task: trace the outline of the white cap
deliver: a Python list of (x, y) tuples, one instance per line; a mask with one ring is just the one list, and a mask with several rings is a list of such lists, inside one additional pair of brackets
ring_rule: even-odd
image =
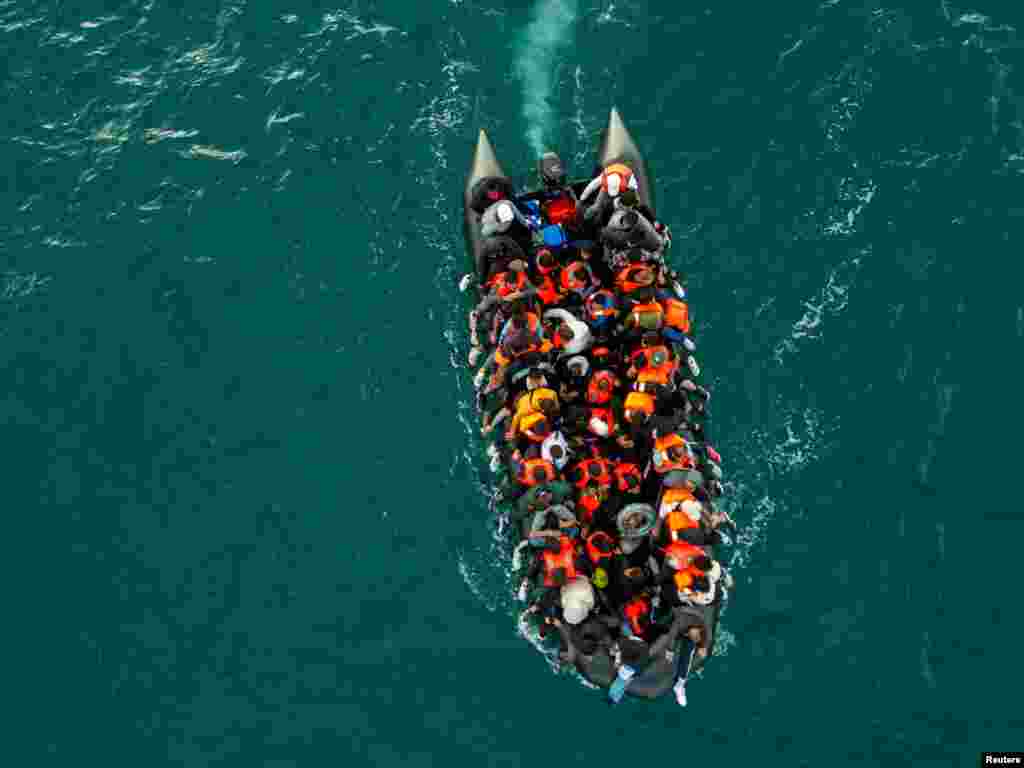
[(619, 195), (621, 190), (622, 177), (617, 173), (612, 173), (607, 176), (607, 191), (610, 196), (615, 197)]
[(681, 511), (693, 520), (698, 522), (701, 520), (702, 512), (702, 505), (698, 502), (693, 500), (689, 500), (682, 503), (680, 506)]
[(499, 203), (498, 202), (497, 215), (498, 220), (503, 223), (510, 223), (514, 218), (514, 214), (511, 203), (503, 201)]
[(561, 602), (565, 621), (573, 626), (582, 622), (595, 605), (595, 597), (590, 581), (585, 577), (577, 576), (574, 580), (564, 585), (561, 589)]
[(606, 437), (609, 432), (608, 424), (594, 416), (589, 421), (589, 427), (594, 433), (601, 437)]

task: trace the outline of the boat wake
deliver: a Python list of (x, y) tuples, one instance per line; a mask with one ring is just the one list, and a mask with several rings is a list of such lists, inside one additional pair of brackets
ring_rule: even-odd
[(524, 30), (517, 47), (517, 59), (514, 66), (515, 75), (520, 79), (523, 90), (523, 118), (528, 127), (527, 138), (535, 156), (540, 156), (548, 147), (544, 139), (550, 136), (555, 124), (555, 112), (549, 100), (552, 93), (558, 52), (568, 42), (578, 15), (578, 0), (539, 0), (533, 11), (531, 20)]

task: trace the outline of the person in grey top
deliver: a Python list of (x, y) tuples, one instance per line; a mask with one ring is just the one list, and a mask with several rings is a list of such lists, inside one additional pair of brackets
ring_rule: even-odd
[(613, 249), (637, 247), (650, 252), (657, 252), (663, 249), (665, 242), (664, 238), (657, 232), (651, 222), (632, 208), (622, 207), (613, 213), (607, 224), (601, 231), (601, 239)]
[(511, 200), (501, 200), (487, 207), (481, 218), (481, 237), (486, 238), (495, 235), (507, 235), (514, 238), (521, 236), (528, 236), (532, 228), (531, 223), (519, 210)]

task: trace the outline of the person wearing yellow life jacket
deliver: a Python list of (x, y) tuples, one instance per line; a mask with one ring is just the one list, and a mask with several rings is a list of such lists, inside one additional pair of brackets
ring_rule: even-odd
[(552, 390), (544, 386), (524, 393), (518, 397), (515, 403), (513, 415), (505, 435), (506, 440), (514, 440), (517, 434), (537, 425), (543, 420), (549, 428), (545, 431), (538, 430), (539, 439), (531, 438), (534, 442), (542, 442), (550, 433), (550, 426), (559, 409), (558, 395)]
[(624, 417), (629, 424), (639, 428), (648, 422), (655, 412), (655, 398), (652, 394), (633, 390), (627, 396), (624, 403)]

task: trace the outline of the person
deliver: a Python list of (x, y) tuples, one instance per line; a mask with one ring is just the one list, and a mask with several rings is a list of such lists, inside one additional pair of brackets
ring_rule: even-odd
[(574, 539), (579, 533), (579, 524), (571, 510), (563, 505), (553, 505), (545, 509), (536, 512), (531, 524), (528, 540), (531, 546), (538, 548), (552, 548), (557, 549), (559, 540), (564, 535)]
[(596, 601), (593, 589), (590, 580), (583, 576), (577, 576), (561, 588), (561, 602), (563, 618), (570, 625), (578, 625), (582, 623), (594, 608)]
[(488, 206), (481, 217), (481, 237), (486, 238), (496, 235), (505, 235), (519, 242), (529, 242), (529, 235), (532, 230), (531, 223), (522, 213), (511, 199), (503, 199)]
[(553, 482), (557, 476), (557, 472), (552, 464), (538, 455), (525, 455), (517, 449), (509, 457), (508, 465), (510, 473), (521, 486), (530, 487)]
[(571, 505), (574, 494), (574, 489), (569, 483), (563, 480), (555, 480), (548, 483), (541, 484), (531, 487), (516, 500), (516, 506), (513, 512), (513, 520), (521, 520), (553, 505)]
[(624, 249), (637, 247), (649, 252), (657, 254), (664, 250), (666, 240), (654, 229), (652, 224), (632, 208), (622, 207), (612, 213), (606, 225), (601, 229), (600, 237), (605, 246), (614, 249)]
[[(656, 277), (654, 270), (648, 265), (638, 261), (633, 260), (617, 272), (615, 279), (616, 288), (620, 296), (625, 300), (631, 303), (641, 303), (650, 301), (654, 298)], [(637, 259), (634, 253), (630, 258)]]
[(586, 261), (576, 260), (568, 263), (560, 272), (560, 287), (566, 297), (576, 303), (583, 304), (590, 295), (600, 288), (600, 283), (594, 275)]
[(541, 446), (541, 456), (551, 462), (560, 473), (570, 459), (571, 453), (565, 437), (561, 431), (554, 431), (545, 439)]
[(638, 180), (632, 169), (627, 165), (620, 163), (615, 163), (609, 165), (585, 187), (579, 198), (580, 204), (585, 204), (596, 195), (593, 203), (584, 209), (583, 222), (589, 226), (599, 227), (603, 224), (603, 220), (612, 209), (616, 198), (627, 189), (639, 190)]
[(589, 348), (593, 341), (591, 332), (586, 323), (578, 319), (568, 310), (561, 308), (547, 309), (542, 316), (547, 327), (553, 328), (553, 333), (562, 334), (561, 344), (554, 344), (555, 347), (560, 349), (559, 356), (565, 358), (574, 357)]
[(610, 290), (602, 288), (590, 294), (585, 301), (586, 318), (595, 336), (603, 337), (613, 329), (619, 312), (616, 294)]
[(490, 176), (479, 179), (470, 190), (469, 200), (471, 209), (479, 215), (484, 214), (488, 207), (501, 200), (510, 199), (514, 196), (514, 188), (512, 182), (508, 177)]

